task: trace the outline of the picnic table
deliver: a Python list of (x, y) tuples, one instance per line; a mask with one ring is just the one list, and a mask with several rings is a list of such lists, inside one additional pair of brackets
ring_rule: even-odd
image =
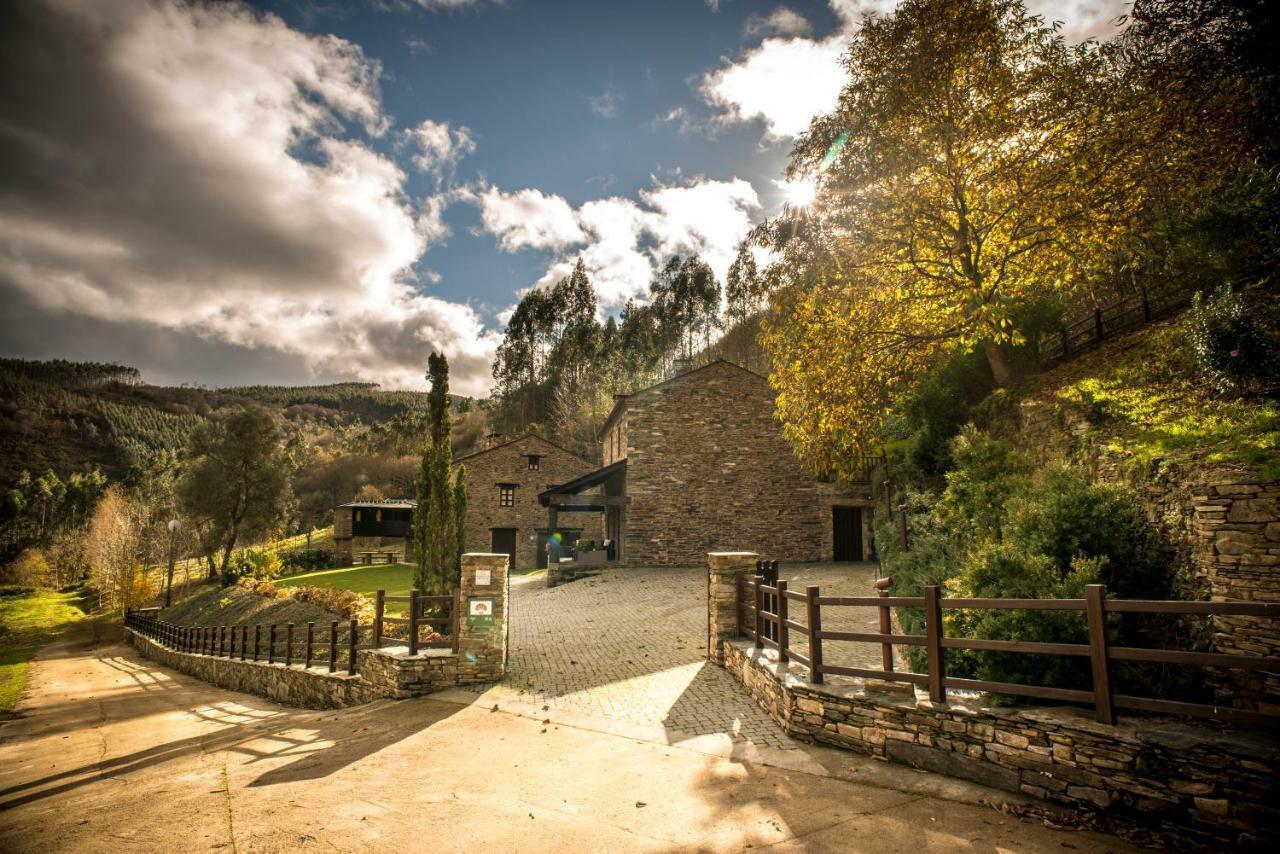
[(366, 550), (358, 552), (362, 563), (369, 564), (379, 563), (378, 557), (384, 562), (390, 564), (395, 562), (396, 552), (389, 550)]

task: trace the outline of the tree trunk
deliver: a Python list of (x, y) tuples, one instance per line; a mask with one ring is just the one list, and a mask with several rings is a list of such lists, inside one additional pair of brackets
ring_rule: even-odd
[(1014, 378), (1014, 372), (1007, 353), (1004, 347), (989, 339), (984, 339), (982, 343), (983, 349), (994, 378), (997, 387), (1002, 388), (1009, 386)]

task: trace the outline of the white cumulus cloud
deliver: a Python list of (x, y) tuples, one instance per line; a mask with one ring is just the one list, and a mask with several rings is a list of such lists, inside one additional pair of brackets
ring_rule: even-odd
[(171, 340), (174, 334), (305, 362), (317, 377), (352, 377), (421, 388), (424, 359), (433, 348), (451, 356), (460, 393), (483, 393), (496, 340), (472, 308), (425, 294), (412, 270), (428, 247), (447, 233), (440, 216), (447, 196), (416, 200), (407, 195), (403, 170), (371, 145), (390, 128), (378, 94), (379, 65), (348, 41), (296, 32), (279, 19), (234, 3), (213, 5), (123, 0), (108, 4), (27, 3), (0, 35), (0, 48), (16, 78), (0, 89), (5, 131), (0, 136), (0, 192), (7, 201), (0, 219), (0, 297), (40, 317), (74, 317)]
[(571, 207), (562, 196), (548, 195), (537, 189), (525, 189), (512, 193), (505, 193), (491, 186), (478, 197), (484, 229), (499, 236), (502, 248), (507, 251), (514, 251), (522, 248), (553, 249), (581, 241), (583, 234)]
[(749, 37), (761, 37), (773, 35), (799, 36), (808, 34), (812, 28), (810, 22), (801, 14), (786, 6), (779, 6), (766, 15), (754, 14), (749, 17), (744, 27), (744, 34)]

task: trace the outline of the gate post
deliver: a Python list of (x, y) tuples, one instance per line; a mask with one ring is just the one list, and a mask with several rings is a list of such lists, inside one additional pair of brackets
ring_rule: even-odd
[(467, 553), (461, 556), (461, 576), (457, 599), (460, 605), (455, 616), (455, 631), (458, 660), (458, 680), (459, 684), (499, 680), (505, 675), (508, 637), (509, 567), (507, 554)]
[(754, 552), (708, 552), (708, 574), (707, 597), (708, 619), (707, 659), (723, 666), (724, 659), (721, 647), (722, 641), (742, 636), (739, 620), (740, 608), (739, 597), (740, 581), (754, 571), (758, 554)]

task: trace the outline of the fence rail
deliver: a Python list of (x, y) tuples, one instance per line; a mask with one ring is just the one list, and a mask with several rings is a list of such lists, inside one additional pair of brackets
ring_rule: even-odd
[(1166, 316), (1190, 304), (1190, 293), (1171, 291), (1148, 292), (1144, 287), (1139, 293), (1119, 300), (1109, 305), (1097, 308), (1090, 314), (1062, 327), (1056, 332), (1043, 333), (1034, 343), (1036, 356), (1042, 368), (1051, 367), (1113, 336)]
[[(944, 598), (938, 586), (926, 586), (923, 597), (898, 597), (887, 595), (891, 580), (880, 579), (878, 597), (822, 596), (818, 586), (807, 586), (803, 592), (789, 590), (786, 580), (773, 580), (762, 572), (770, 562), (757, 563), (758, 574), (738, 586), (740, 633), (752, 638), (757, 648), (777, 649), (780, 661), (794, 661), (806, 667), (811, 684), (822, 684), (827, 674), (926, 685), (932, 702), (945, 703), (948, 689), (996, 693), (1092, 705), (1098, 720), (1114, 724), (1116, 708), (1209, 718), (1250, 725), (1275, 725), (1280, 715), (1220, 706), (1114, 693), (1111, 676), (1112, 661), (1161, 663), (1280, 673), (1280, 657), (1111, 646), (1107, 622), (1108, 614), (1142, 613), (1280, 617), (1280, 602), (1200, 602), (1107, 599), (1104, 585), (1087, 585), (1084, 599), (1010, 599)], [(1089, 643), (1055, 643), (950, 637), (944, 635), (944, 610), (1007, 609), (1084, 611)], [(946, 674), (946, 649), (1088, 657), (1093, 684), (1090, 690), (951, 677)], [(882, 665), (880, 669), (824, 664), (824, 642), (874, 642), (882, 646)], [(879, 613), (879, 632), (826, 631), (822, 627), (823, 608), (876, 608)], [(892, 633), (890, 611), (894, 608), (924, 609), (924, 635)], [(927, 658), (926, 673), (897, 670), (893, 661), (895, 645), (925, 647)], [(790, 647), (792, 632), (807, 638), (807, 656)], [(804, 624), (793, 619), (791, 603), (803, 604)], [(747, 600), (752, 604), (750, 619), (742, 619)]]
[(300, 628), (293, 623), (220, 626), (187, 626), (169, 623), (159, 619), (155, 609), (126, 611), (125, 626), (177, 652), (206, 655), (232, 660), (274, 663), (303, 668), (322, 667), (333, 673), (337, 671), (340, 657), (345, 659), (347, 674), (354, 675), (357, 669), (357, 651), (360, 645), (361, 628), (357, 620), (342, 621), (331, 620), (327, 626), (310, 621)]
[[(287, 667), (326, 667), (330, 673), (337, 671), (340, 658), (345, 657), (348, 674), (355, 675), (357, 666), (357, 650), (361, 647), (362, 628), (357, 620), (331, 620), (327, 626), (311, 621), (300, 627), (293, 623), (271, 624), (200, 626), (179, 625), (161, 620), (159, 608), (126, 610), (125, 626), (177, 652), (207, 655), (235, 660), (283, 664)], [(375, 593), (375, 618), (368, 628), (366, 648), (382, 648), (388, 641), (408, 643), (410, 654), (417, 655), (422, 647), (457, 649), (460, 591), (456, 589), (450, 595), (426, 596), (413, 589), (408, 596), (387, 596), (383, 589)], [(384, 611), (387, 602), (408, 604), (406, 617), (388, 617)], [(403, 638), (386, 633), (387, 626), (405, 628)], [(420, 630), (425, 626), (432, 630), (432, 636), (423, 644)]]

